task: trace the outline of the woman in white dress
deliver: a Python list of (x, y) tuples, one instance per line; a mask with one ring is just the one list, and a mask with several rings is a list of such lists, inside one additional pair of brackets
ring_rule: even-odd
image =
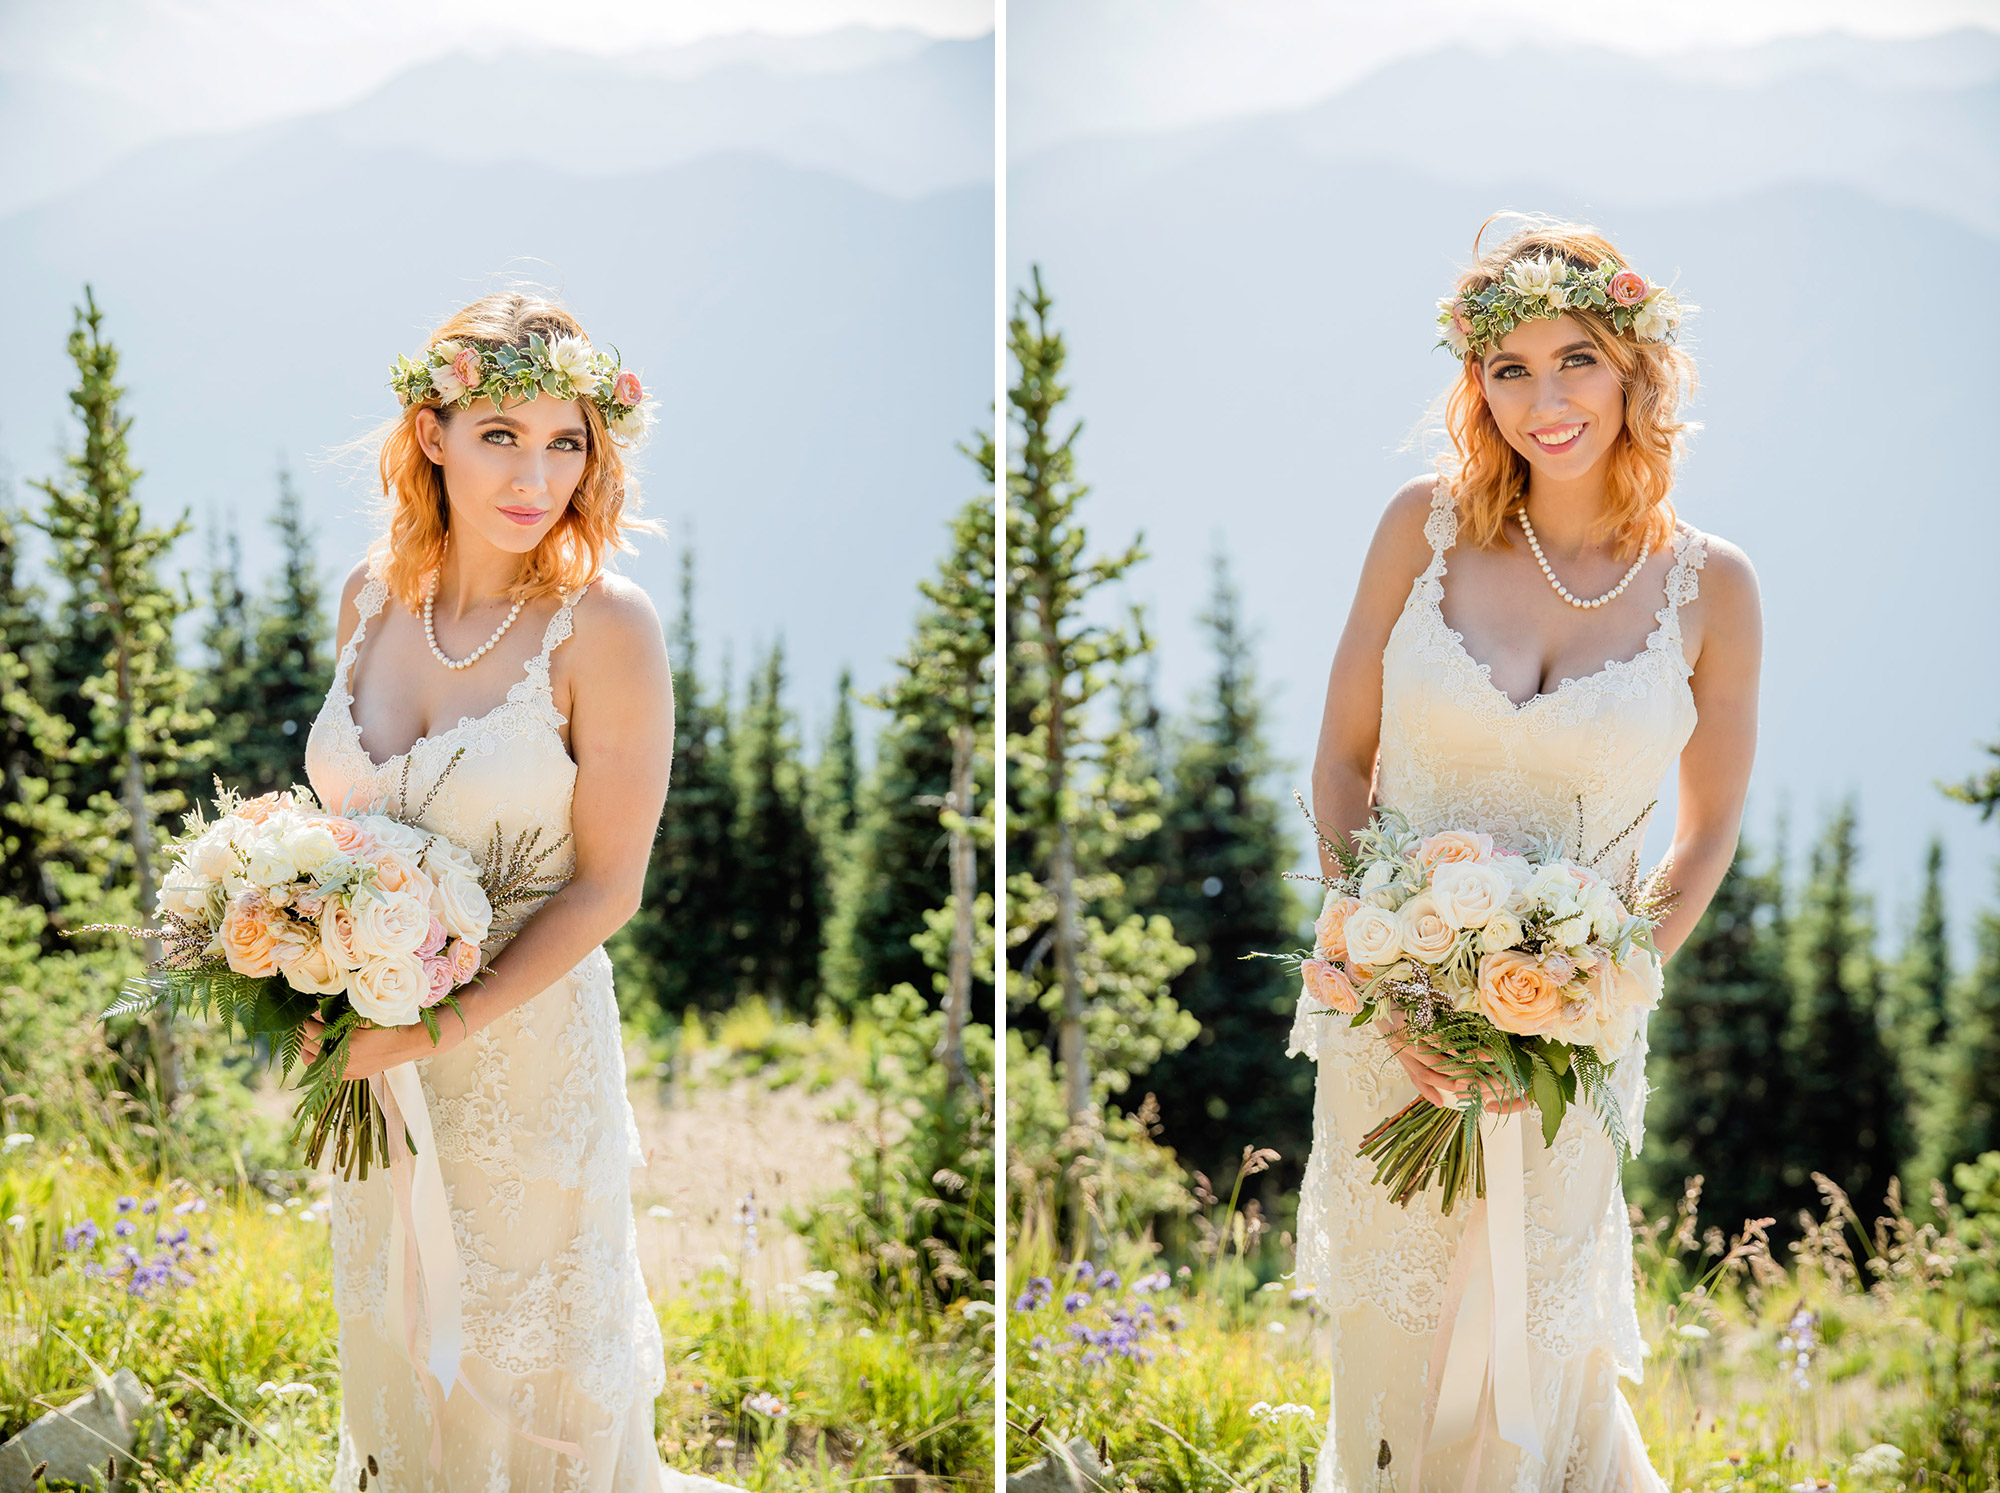
[(628, 1172), (644, 1162), (628, 1099), (612, 975), (602, 944), (636, 910), (669, 776), (674, 707), (662, 629), (645, 593), (602, 568), (634, 524), (624, 452), (649, 419), (637, 378), (591, 348), (566, 310), (542, 298), (509, 292), (484, 298), (450, 318), (392, 380), (406, 406), (380, 451), (387, 531), (345, 581), (338, 619), (340, 651), (332, 686), (307, 741), (311, 787), (333, 811), (385, 803), (482, 858), (496, 831), (510, 847), (536, 832), (554, 852), (541, 869), (564, 883), (525, 918), (499, 919), (484, 952), (491, 968), (433, 1047), (421, 1026), (356, 1032), (347, 1076), (361, 1079), (414, 1061), (455, 1233), (463, 1355), (449, 1397), (427, 1367), (439, 1303), (403, 1290), (403, 1232), (387, 1171), (334, 1184), (332, 1229), (343, 1390), (335, 1489), (656, 1493), (665, 1483), (654, 1440), (653, 1401), (665, 1382), (662, 1343), (638, 1265)]
[[(1606, 240), (1582, 226), (1535, 220), (1467, 269), (1441, 307), (1442, 342), (1462, 363), (1446, 409), (1450, 453), (1393, 497), (1371, 545), (1331, 671), (1313, 777), (1315, 816), (1329, 835), (1363, 827), (1374, 803), (1401, 809), (1421, 834), (1452, 828), (1489, 832), (1500, 848), (1524, 851), (1543, 835), (1574, 846), (1580, 803), (1587, 857), (1647, 811), (1678, 757), (1678, 806), (1667, 874), (1680, 899), (1656, 935), (1663, 956), (1680, 946), (1712, 896), (1734, 852), (1753, 753), (1761, 629), (1754, 572), (1739, 550), (1678, 520), (1669, 501), (1693, 365), (1673, 339), (1680, 315), (1672, 294), (1644, 281)], [(1313, 1289), (1333, 1320), (1332, 1412), (1314, 1483), (1318, 1493), (1369, 1489), (1646, 1490), (1662, 1489), (1617, 1379), (1641, 1377), (1629, 1221), (1612, 1144), (1584, 1107), (1570, 1109), (1551, 1148), (1530, 1124), (1524, 1146), (1525, 1345), (1456, 1315), (1466, 1297), (1449, 1288), (1474, 1205), (1442, 1217), (1435, 1187), (1398, 1208), (1355, 1152), (1366, 1132), (1418, 1096), (1456, 1105), (1461, 1088), (1400, 1031), (1353, 1028), (1302, 998), (1290, 1050), (1318, 1059), (1314, 1143), (1300, 1194), (1298, 1284)], [(1477, 1414), (1434, 1421), (1451, 1326), (1473, 1347)], [(1643, 1141), (1644, 1028), (1615, 1072), (1635, 1150)], [(1598, 864), (1615, 881), (1636, 868), (1643, 828)], [(1531, 1427), (1495, 1414), (1495, 1362)]]

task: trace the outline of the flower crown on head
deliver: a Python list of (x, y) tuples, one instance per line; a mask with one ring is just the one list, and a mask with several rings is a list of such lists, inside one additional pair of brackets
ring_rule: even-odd
[(1468, 355), (1484, 356), (1522, 320), (1553, 318), (1572, 308), (1589, 308), (1605, 313), (1619, 333), (1629, 333), (1642, 342), (1671, 341), (1681, 321), (1682, 308), (1671, 291), (1648, 283), (1642, 276), (1609, 258), (1586, 270), (1565, 259), (1538, 256), (1509, 262), (1497, 280), (1480, 291), (1447, 296), (1438, 303), (1439, 344), (1462, 358)]
[(551, 344), (538, 333), (530, 333), (525, 348), (506, 343), (483, 343), (461, 338), (441, 340), (414, 358), (398, 356), (389, 382), (406, 408), (431, 399), (463, 409), (481, 397), (490, 397), (497, 407), (547, 394), (558, 400), (586, 398), (598, 406), (612, 435), (630, 444), (642, 438), (652, 423), (655, 401), (649, 400), (637, 375), (623, 368), (619, 356), (597, 353), (583, 337), (559, 337)]

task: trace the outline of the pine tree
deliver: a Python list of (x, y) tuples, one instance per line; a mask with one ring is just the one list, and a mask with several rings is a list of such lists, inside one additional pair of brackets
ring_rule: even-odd
[(60, 798), (50, 796), (55, 763), (63, 756), (67, 737), (61, 721), (40, 702), (47, 697), (47, 639), (38, 590), (20, 581), (17, 516), (10, 503), (0, 509), (0, 900), (40, 910), (35, 934), (44, 952), (55, 952), (56, 940), (45, 921), (59, 912), (65, 900), (55, 870), (60, 859), (75, 859), (89, 836)]
[(209, 539), (208, 613), (202, 631), (202, 645), (208, 656), (207, 668), (197, 677), (196, 700), (213, 720), (207, 735), (214, 751), (208, 761), (196, 764), (188, 790), (192, 798), (206, 799), (210, 772), (227, 786), (253, 796), (265, 790), (251, 785), (245, 760), (249, 744), (259, 731), (260, 706), (255, 677), (251, 606), (242, 584), (239, 539), (233, 522), (225, 528), (211, 520)]
[(1947, 1034), (1937, 1067), (1941, 1084), (1925, 1171), (1953, 1184), (1953, 1167), (2000, 1149), (2000, 913), (1988, 908), (1978, 916), (1974, 965), (1954, 988), (1946, 1022)]
[[(1196, 960), (1173, 982), (1174, 999), (1202, 1024), (1196, 1042), (1156, 1064), (1150, 1080), (1165, 1095), (1200, 1096), (1162, 1106), (1163, 1141), (1214, 1177), (1233, 1171), (1245, 1143), (1274, 1148), (1293, 1165), (1293, 1181), (1312, 1139), (1313, 1073), (1310, 1064), (1272, 1064), (1296, 1007), (1297, 983), (1276, 962), (1246, 956), (1292, 947), (1303, 908), (1282, 873), (1296, 858), (1269, 786), (1276, 767), (1264, 738), (1264, 711), (1238, 595), (1223, 555), (1216, 555), (1211, 603), (1200, 618), (1214, 649), (1215, 671), (1208, 695), (1186, 727), (1172, 730), (1160, 830), (1134, 847), (1134, 857), (1159, 868), (1155, 888), (1142, 901), (1170, 917), (1177, 939), (1196, 950)], [(1128, 886), (1138, 884), (1137, 869), (1127, 872)], [(1276, 1188), (1283, 1174), (1267, 1173)]]
[(287, 469), (278, 472), (278, 502), (270, 520), (280, 542), (281, 565), (255, 613), (254, 677), (259, 699), (258, 727), (247, 742), (242, 765), (252, 792), (278, 791), (305, 780), (305, 747), (311, 723), (331, 682), (331, 622), (326, 612), (312, 533), (305, 524), (301, 501)]
[[(188, 759), (199, 760), (209, 749), (197, 734), (208, 722), (188, 709), (193, 680), (174, 660), (173, 626), (192, 602), (164, 588), (154, 567), (190, 526), (186, 516), (169, 529), (149, 526), (132, 490), (140, 473), (131, 463), (127, 439), (131, 420), (120, 411), (116, 348), (103, 335), (101, 314), (88, 287), (67, 347), (80, 379), (70, 398), (84, 431), (83, 451), (68, 459), (65, 479), (35, 483), (49, 501), (37, 525), (53, 542), (57, 569), (71, 587), (65, 616), (84, 622), (77, 634), (104, 645), (91, 664), (78, 692), (89, 708), (88, 729), (71, 738), (68, 759), (103, 784), (89, 806), (123, 833), (137, 905), (149, 913), (155, 902), (157, 817), (185, 802), (173, 785)], [(155, 1076), (163, 1101), (171, 1101), (178, 1088), (171, 1030), (163, 1016), (152, 1023)], [(148, 942), (147, 959), (158, 957), (157, 946)]]
[(1792, 994), (1785, 963), (1783, 881), (1777, 865), (1758, 871), (1748, 846), (1742, 843), (1701, 920), (1665, 965), (1666, 996), (1649, 1021), (1649, 1096), (1644, 1147), (1633, 1168), (1634, 1191), (1650, 1210), (1671, 1205), (1688, 1177), (1702, 1175), (1701, 1221), (1735, 1235), (1749, 1218), (1770, 1216), (1785, 1165), (1787, 1112), (1785, 1035)]
[(810, 1011), (817, 993), (824, 905), (822, 859), (806, 815), (805, 774), (783, 698), (785, 677), (782, 641), (774, 644), (762, 667), (752, 676), (735, 745), (737, 812), (732, 832), (739, 861), (737, 965), (742, 974), (742, 994), (760, 996), (799, 1011)]
[(1922, 1073), (1924, 1058), (1935, 1051), (1946, 1032), (1946, 1007), (1952, 982), (1943, 890), (1943, 843), (1935, 837), (1927, 848), (1924, 884), (1912, 929), (1902, 951), (1892, 981), (1894, 1025), (1907, 1064)]
[(859, 810), (861, 774), (854, 724), (851, 669), (843, 667), (837, 680), (834, 715), (813, 773), (810, 806), (814, 835), (831, 856), (843, 849), (855, 828)]
[(1813, 852), (1810, 873), (1793, 925), (1789, 959), (1793, 999), (1786, 1041), (1791, 1095), (1787, 1127), (1788, 1154), (1780, 1222), (1789, 1221), (1795, 1210), (1818, 1204), (1810, 1174), (1823, 1172), (1862, 1207), (1876, 1204), (1909, 1151), (1905, 1101), (1890, 1038), (1882, 1023), (1882, 982), (1866, 900), (1853, 883), (1858, 851), (1852, 803), (1842, 806)]
[(692, 549), (682, 550), (679, 609), (671, 641), (676, 715), (674, 750), (669, 791), (649, 861), (641, 909), (623, 930), (616, 958), (622, 990), (642, 990), (662, 1010), (675, 1016), (687, 1008), (725, 1010), (738, 993), (740, 944), (750, 931), (741, 924), (737, 902), (741, 873), (733, 831), (738, 795), (731, 767), (727, 698), (711, 701), (699, 673), (694, 612), (695, 569)]
[[(1117, 846), (1156, 829), (1157, 782), (1131, 772), (1138, 741), (1122, 722), (1099, 723), (1101, 697), (1152, 644), (1136, 620), (1115, 626), (1095, 620), (1111, 587), (1145, 556), (1138, 541), (1114, 554), (1086, 560), (1088, 538), (1077, 509), (1089, 490), (1076, 480), (1073, 448), (1079, 426), (1063, 428), (1065, 341), (1048, 323), (1052, 304), (1035, 269), (1032, 292), (1018, 293), (1008, 341), (1019, 374), (1008, 398), (1015, 436), (1008, 475), (1007, 527), (1010, 682), (1008, 733), (1010, 820), (1007, 938), (1012, 955), (1008, 1005), (1041, 1013), (1054, 1042), (1069, 1140), (1038, 1136), (1033, 1144), (1051, 1155), (1065, 1147), (1101, 1152), (1105, 1102), (1167, 1053), (1185, 1046), (1199, 1028), (1168, 994), (1168, 984), (1193, 958), (1163, 915), (1121, 912), (1122, 886), (1110, 863)], [(1088, 1187), (1102, 1182), (1103, 1156), (1095, 1157), (1090, 1179), (1068, 1164), (1071, 1230), (1081, 1239), (1088, 1225)], [(1024, 1088), (1017, 1119), (1036, 1107)], [(1046, 1042), (1042, 1035), (1017, 1028), (1023, 1042)]]
[(1948, 786), (1944, 790), (1948, 797), (1979, 807), (1982, 821), (1991, 819), (1996, 813), (2000, 813), (2000, 741), (1984, 746), (1984, 752), (1996, 759), (1996, 764), (1983, 773), (1973, 775), (1961, 784)]

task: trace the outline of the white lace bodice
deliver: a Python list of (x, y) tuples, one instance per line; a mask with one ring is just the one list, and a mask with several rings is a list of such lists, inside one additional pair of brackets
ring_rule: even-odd
[[(1426, 526), (1432, 560), (1414, 582), (1384, 651), (1377, 801), (1403, 811), (1424, 834), (1451, 827), (1488, 831), (1502, 847), (1525, 851), (1539, 836), (1562, 840), (1574, 855), (1580, 796), (1585, 858), (1593, 857), (1644, 814), (1696, 724), (1678, 612), (1697, 592), (1704, 536), (1681, 525), (1654, 630), (1640, 653), (1515, 706), (1468, 653), (1440, 610), (1448, 557), (1457, 537), (1457, 505), (1441, 478)], [(1414, 1097), (1414, 1088), (1378, 1034), (1326, 1015), (1302, 996), (1288, 1051), (1319, 1060), (1314, 1143), (1300, 1197), (1298, 1277), (1333, 1312), (1368, 1303), (1410, 1334), (1436, 1331), (1442, 1290), (1465, 1216), (1441, 1217), (1434, 1189), (1400, 1209), (1372, 1181), (1372, 1166), (1354, 1156), (1362, 1134)], [(1611, 1347), (1621, 1371), (1637, 1377), (1640, 1345), (1630, 1289), (1630, 1234), (1611, 1145), (1587, 1112), (1573, 1108), (1550, 1150), (1533, 1135), (1528, 1144), (1529, 1336), (1537, 1348), (1562, 1360), (1597, 1343)], [(1616, 1073), (1635, 1149), (1643, 1142), (1646, 1048), (1643, 1029)], [(1616, 879), (1636, 865), (1645, 833), (1640, 823), (1598, 865)]]
[[(599, 946), (558, 981), (444, 1054), (416, 1062), (445, 1176), (460, 1253), (467, 1369), (524, 1429), (585, 1444), (593, 1487), (628, 1487), (628, 1477), (658, 1478), (650, 1447), (651, 1399), (665, 1381), (660, 1338), (637, 1263), (628, 1175), (644, 1158), (629, 1099), (610, 961)], [(574, 873), (570, 827), (577, 770), (564, 745), (549, 682), (550, 654), (572, 634), (572, 611), (582, 592), (567, 594), (545, 630), (540, 651), (494, 709), (428, 736), (378, 765), (364, 749), (352, 710), (352, 674), (370, 622), (388, 602), (388, 588), (373, 564), (357, 600), (359, 623), (338, 658), (328, 695), (307, 739), (307, 774), (322, 803), (335, 812), (380, 806), (450, 838), (482, 861), (496, 830), (508, 846), (539, 830), (542, 844), (564, 841), (541, 869), (558, 880)], [(344, 1413), (341, 1458), (428, 1441), (427, 1409), (388, 1338), (389, 1198), (380, 1172), (365, 1182), (335, 1182), (335, 1301), (342, 1318)], [(539, 1470), (549, 1456), (453, 1397), (446, 1452), (509, 1468), (517, 1486), (554, 1486)], [(485, 948), (489, 961), (526, 917), (497, 925)], [(390, 1493), (427, 1482), (372, 1479)]]

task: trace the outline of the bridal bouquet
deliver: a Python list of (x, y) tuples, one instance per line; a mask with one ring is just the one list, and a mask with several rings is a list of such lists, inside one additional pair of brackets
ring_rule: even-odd
[(344, 1078), (352, 1033), (359, 1028), (424, 1025), (433, 1043), (439, 1041), (438, 1007), (457, 1010), (457, 993), (482, 973), (482, 951), (500, 911), (554, 888), (537, 873), (553, 845), (536, 854), (532, 839), (505, 858), (497, 832), (483, 871), (464, 848), (388, 813), (331, 814), (303, 787), (246, 800), (218, 785), (213, 820), (198, 809), (186, 817), (183, 835), (166, 847), (169, 862), (155, 908), (160, 928), (108, 930), (161, 940), (163, 952), (104, 1015), (218, 1013), (225, 1022), (269, 1039), (287, 1077), (298, 1062), (309, 1017), (326, 1024), (317, 1057), (306, 1067), (291, 1140), (304, 1136), (307, 1165), (316, 1167), (331, 1140), (336, 1166), (349, 1176), (388, 1161), (386, 1117), (366, 1081)]
[[(1437, 1180), (1447, 1215), (1468, 1188), (1484, 1197), (1485, 1177), (1478, 1120), (1484, 1104), (1524, 1098), (1539, 1114), (1545, 1143), (1551, 1145), (1569, 1106), (1582, 1100), (1597, 1116), (1624, 1162), (1629, 1153), (1624, 1117), (1609, 1075), (1661, 994), (1659, 959), (1651, 936), (1674, 899), (1658, 872), (1642, 887), (1618, 887), (1552, 842), (1523, 855), (1497, 849), (1487, 834), (1451, 829), (1422, 837), (1394, 810), (1380, 809), (1347, 847), (1320, 839), (1341, 870), (1329, 882), (1312, 949), (1293, 956), (1308, 996), (1354, 1025), (1397, 1013), (1406, 1038), (1423, 1042), (1431, 1066), (1472, 1082), (1464, 1108), (1450, 1110), (1421, 1097), (1368, 1133), (1358, 1152), (1377, 1161), (1376, 1178), (1401, 1205)], [(1592, 859), (1601, 859), (1645, 820), (1643, 815)]]

